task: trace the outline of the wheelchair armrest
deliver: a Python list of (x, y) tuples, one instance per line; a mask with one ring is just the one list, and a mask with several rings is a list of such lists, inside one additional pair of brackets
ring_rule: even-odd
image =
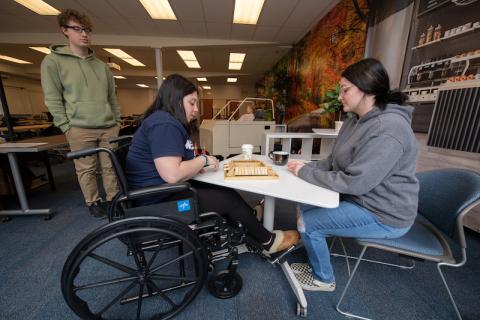
[(124, 136), (113, 137), (115, 138), (111, 138), (107, 141), (110, 143), (114, 143), (126, 141), (130, 142), (133, 137), (133, 135), (122, 135)]
[(133, 190), (128, 192), (126, 197), (120, 197), (123, 198), (134, 199), (149, 195), (164, 194), (174, 193), (179, 192), (191, 190), (190, 184), (186, 182), (180, 183), (169, 183), (157, 186), (151, 186)]
[(103, 151), (108, 153), (112, 153), (113, 152), (109, 149), (101, 147), (97, 147), (99, 148), (88, 148), (70, 152), (67, 153), (66, 156), (67, 159), (75, 159), (93, 155), (95, 154)]

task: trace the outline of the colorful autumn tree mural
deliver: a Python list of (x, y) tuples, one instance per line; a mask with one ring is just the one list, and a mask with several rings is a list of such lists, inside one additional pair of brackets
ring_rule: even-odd
[[(301, 41), (294, 45), (288, 54), (278, 61), (259, 83), (264, 89), (265, 96), (272, 98), (276, 101), (277, 105), (285, 106), (284, 115), (286, 121), (319, 108), (319, 104), (323, 102), (323, 98), (328, 90), (334, 89), (340, 78), (341, 72), (350, 64), (363, 58), (365, 48), (366, 22), (361, 20), (356, 11), (352, 0), (343, 0), (328, 13)], [(359, 0), (358, 4), (363, 12), (367, 12), (367, 5), (365, 0)]]

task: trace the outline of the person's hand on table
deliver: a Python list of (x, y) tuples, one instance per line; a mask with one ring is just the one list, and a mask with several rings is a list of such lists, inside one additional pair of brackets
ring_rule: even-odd
[(293, 161), (289, 161), (287, 167), (288, 165), (288, 170), (294, 174), (296, 176), (298, 176), (298, 173), (301, 168), (305, 165), (305, 162), (297, 160), (291, 160)]
[(217, 170), (219, 167), (219, 161), (216, 157), (212, 156), (207, 156), (208, 158), (208, 164), (207, 168), (214, 168), (212, 169)]

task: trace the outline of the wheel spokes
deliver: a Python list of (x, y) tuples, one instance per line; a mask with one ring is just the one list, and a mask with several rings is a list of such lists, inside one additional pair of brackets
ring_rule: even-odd
[(88, 289), (94, 288), (111, 285), (113, 284), (117, 284), (125, 282), (132, 281), (138, 279), (138, 277), (136, 276), (128, 276), (130, 277), (125, 277), (108, 280), (94, 283), (91, 283), (79, 286), (75, 286), (73, 290), (74, 290), (74, 292), (83, 290)]
[(133, 288), (137, 283), (136, 281), (133, 281), (130, 285), (121, 292), (108, 303), (98, 314), (101, 315), (117, 302)]
[(100, 256), (92, 252), (88, 254), (89, 257), (119, 270), (129, 274), (134, 275), (138, 272), (132, 268), (129, 267), (121, 264), (108, 258)]
[(173, 301), (155, 284), (153, 280), (148, 280), (148, 281), (156, 290), (158, 294), (159, 295), (167, 302), (173, 307), (170, 309), (174, 309), (178, 307), (178, 305)]
[(195, 282), (199, 279), (196, 277), (176, 276), (172, 275), (166, 275), (154, 274), (150, 273), (150, 278), (157, 280), (176, 280), (184, 282)]
[(144, 285), (142, 282), (139, 286), (139, 294), (137, 304), (137, 320), (140, 320), (141, 310), (142, 306), (143, 296)]
[(166, 262), (150, 270), (151, 273), (153, 273), (167, 266), (184, 259), (192, 255), (194, 251), (190, 251), (176, 258)]

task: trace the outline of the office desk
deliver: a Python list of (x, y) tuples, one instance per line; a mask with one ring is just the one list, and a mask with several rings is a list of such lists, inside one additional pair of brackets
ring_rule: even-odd
[[(272, 165), (272, 169), (276, 171), (279, 176), (278, 180), (224, 180), (223, 165), (232, 160), (241, 159), (241, 155), (221, 162), (219, 170), (215, 171), (209, 170), (203, 174), (199, 174), (193, 178), (194, 180), (235, 189), (263, 195), (265, 198), (263, 224), (266, 229), (273, 230), (275, 213), (275, 199), (282, 199), (321, 207), (332, 208), (339, 206), (339, 193), (313, 185), (295, 176), (287, 170), (287, 166), (278, 166)], [(287, 261), (284, 261), (281, 266), (297, 298), (299, 304), (306, 312), (307, 308), (307, 303), (304, 293), (292, 271)], [(267, 156), (253, 155), (253, 159), (262, 161), (269, 166), (272, 162)]]
[(53, 136), (29, 139), (22, 140), (18, 142), (9, 142), (0, 144), (0, 153), (7, 154), (14, 181), (17, 194), (20, 203), (21, 209), (13, 210), (0, 210), (0, 216), (27, 215), (45, 215), (46, 218), (50, 218), (52, 213), (50, 209), (31, 209), (29, 208), (21, 175), (17, 160), (16, 153), (30, 153), (47, 151), (67, 144), (67, 142), (64, 135), (60, 135), (56, 136)]

